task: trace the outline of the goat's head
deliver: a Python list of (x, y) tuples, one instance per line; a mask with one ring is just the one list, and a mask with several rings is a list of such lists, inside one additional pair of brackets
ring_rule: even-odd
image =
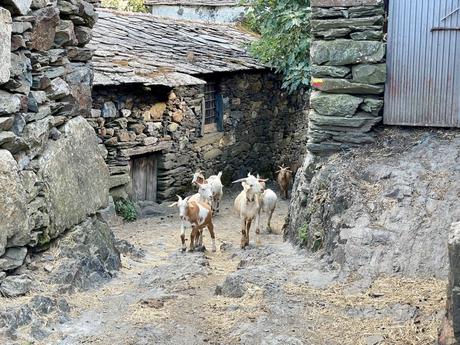
[(199, 187), (198, 192), (202, 198), (210, 203), (211, 203), (212, 198), (213, 194), (212, 191), (212, 186), (209, 184), (207, 184), (197, 183), (198, 187)]
[(246, 191), (246, 192), (250, 191), (255, 194), (262, 193), (263, 189), (261, 183), (265, 183), (268, 179), (261, 179), (256, 177), (249, 173), (248, 177), (236, 180), (231, 183), (237, 183), (242, 182), (243, 186), (243, 187)]
[(205, 178), (202, 171), (201, 170), (197, 170), (193, 175), (192, 182), (192, 184), (201, 184), (205, 182)]
[(281, 166), (279, 166), (279, 170), (275, 172), (279, 175), (284, 176), (291, 176), (292, 174), (292, 172), (290, 168), (289, 167), (285, 167), (284, 164)]
[(186, 214), (188, 206), (188, 201), (190, 197), (185, 197), (187, 198), (183, 199), (178, 195), (177, 194), (178, 201), (175, 202), (168, 206), (171, 207), (177, 206), (179, 210), (179, 215), (182, 220), (185, 220), (186, 218)]
[(259, 174), (257, 174), (257, 179), (258, 179), (260, 184), (262, 188), (262, 193), (265, 190), (266, 186), (266, 185), (265, 181), (261, 178)]

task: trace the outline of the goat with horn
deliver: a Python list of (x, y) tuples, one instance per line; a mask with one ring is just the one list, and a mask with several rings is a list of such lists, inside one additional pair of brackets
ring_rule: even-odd
[(234, 204), (234, 208), (242, 220), (242, 229), (241, 248), (243, 249), (249, 245), (249, 234), (252, 223), (255, 221), (256, 225), (256, 242), (259, 243), (260, 228), (259, 225), (260, 215), (261, 197), (263, 190), (261, 183), (268, 181), (265, 179), (259, 179), (249, 173), (246, 178), (242, 178), (232, 182), (233, 183), (242, 183), (243, 190), (236, 198)]

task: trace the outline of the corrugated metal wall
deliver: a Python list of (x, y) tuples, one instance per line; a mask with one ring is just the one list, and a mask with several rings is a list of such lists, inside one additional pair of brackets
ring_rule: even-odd
[(399, 125), (460, 127), (460, 0), (390, 0), (389, 9), (387, 65), (388, 76), (385, 93), (384, 124)]

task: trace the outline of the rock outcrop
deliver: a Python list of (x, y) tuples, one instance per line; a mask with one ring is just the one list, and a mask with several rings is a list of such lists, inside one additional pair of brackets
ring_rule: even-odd
[[(90, 281), (91, 268), (108, 278), (119, 265), (119, 255), (107, 225), (97, 218), (97, 213), (108, 204), (109, 173), (100, 149), (98, 139), (89, 123), (82, 117), (91, 113), (91, 91), (93, 75), (89, 61), (92, 53), (85, 47), (97, 17), (92, 5), (82, 0), (58, 1), (7, 0), (0, 3), (0, 227), (0, 294), (15, 297), (26, 293), (36, 285), (38, 279), (32, 278), (23, 264), (30, 264), (31, 254), (45, 250), (52, 244), (52, 240), (65, 233), (78, 233), (79, 238), (85, 241), (86, 251), (74, 250), (80, 255), (79, 262), (71, 265)], [(74, 289), (84, 288), (84, 283)]]
[(381, 273), (414, 276), (447, 278), (448, 264), (447, 242), (451, 223), (460, 220), (460, 205), (457, 200), (460, 190), (460, 135), (456, 132), (387, 129), (378, 135), (378, 143), (345, 153), (335, 154), (328, 158), (308, 156), (302, 168), (297, 173), (285, 236), (289, 240), (314, 251), (321, 250), (327, 259), (340, 265), (344, 272), (356, 272), (364, 276), (372, 276)]

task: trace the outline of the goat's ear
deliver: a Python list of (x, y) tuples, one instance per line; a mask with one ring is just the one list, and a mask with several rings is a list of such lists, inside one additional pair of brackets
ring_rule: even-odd
[(179, 203), (175, 202), (171, 204), (167, 207), (172, 207), (177, 206), (177, 204)]
[(258, 182), (265, 182), (269, 180), (270, 179), (260, 179), (259, 177)]
[(282, 170), (278, 170), (274, 172), (276, 173), (276, 174), (280, 172)]
[(246, 178), (243, 178), (236, 180), (232, 182), (232, 184), (241, 182), (245, 182), (246, 180)]

